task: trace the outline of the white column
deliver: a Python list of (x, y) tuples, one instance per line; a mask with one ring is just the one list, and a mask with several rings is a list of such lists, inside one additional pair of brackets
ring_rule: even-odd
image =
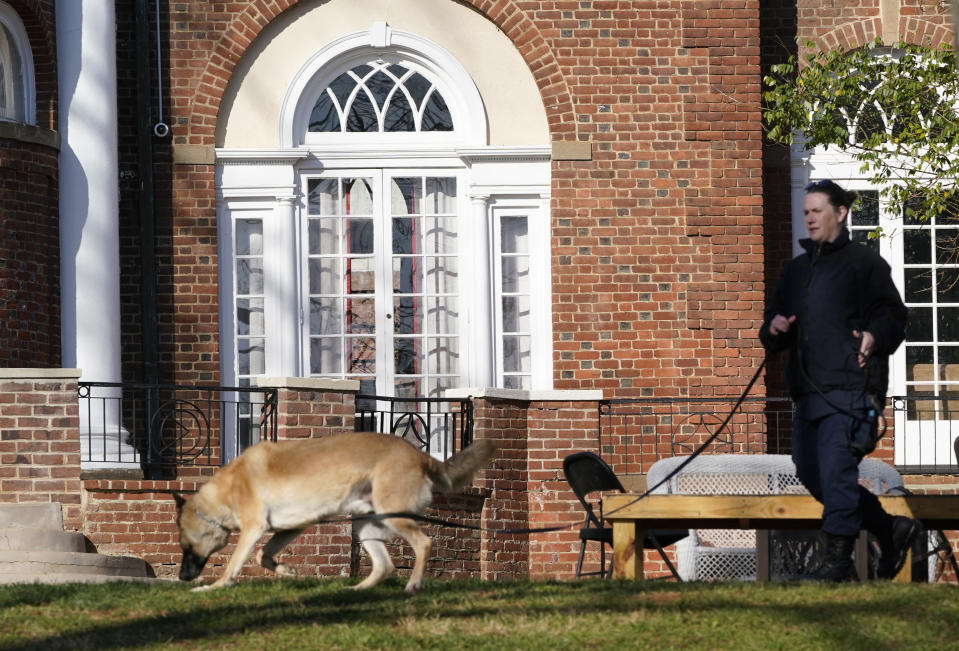
[(470, 194), (471, 212), (468, 232), (464, 241), (472, 253), (471, 267), (473, 275), (471, 288), (474, 293), (467, 307), (469, 329), (466, 340), (470, 348), (469, 368), (466, 383), (471, 386), (495, 386), (494, 377), (495, 370), (492, 313), (492, 281), (489, 210), (489, 194)]
[[(56, 3), (56, 18), (59, 95), (59, 127), (61, 138), (59, 181), (61, 284), (61, 329), (63, 366), (81, 368), (81, 381), (118, 382), (121, 378), (120, 349), (120, 295), (116, 65), (114, 3), (101, 0), (72, 0)], [(96, 428), (110, 432), (114, 439), (123, 438), (114, 409), (97, 407), (90, 410)], [(87, 429), (87, 415), (81, 411), (81, 429)]]
[(267, 353), (266, 375), (298, 376), (298, 348), (300, 303), (296, 282), (298, 260), (295, 243), (295, 195), (277, 197), (267, 245), (266, 286), (268, 347), (274, 344), (275, 348)]

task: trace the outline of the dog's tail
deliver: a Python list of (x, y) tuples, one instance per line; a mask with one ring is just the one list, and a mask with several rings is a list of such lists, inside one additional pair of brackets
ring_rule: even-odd
[(442, 466), (442, 472), (443, 478), (438, 478), (436, 487), (446, 492), (460, 489), (468, 485), (472, 480), (477, 471), (485, 467), (495, 452), (495, 445), (489, 439), (478, 439), (466, 448), (449, 458)]

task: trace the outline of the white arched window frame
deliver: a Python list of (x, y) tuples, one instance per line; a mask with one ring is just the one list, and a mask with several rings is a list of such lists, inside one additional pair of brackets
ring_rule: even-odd
[[(380, 22), (368, 31), (344, 36), (323, 47), (300, 68), (287, 89), (280, 110), (276, 150), (217, 149), (221, 255), (221, 305), (222, 343), (232, 342), (233, 352), (224, 355), (223, 381), (251, 381), (253, 376), (310, 376), (310, 305), (308, 253), (310, 211), (307, 192), (321, 179), (368, 178), (388, 197), (391, 178), (414, 177), (456, 179), (460, 250), (459, 336), (467, 343), (461, 351), (458, 387), (516, 386), (535, 390), (552, 389), (551, 305), (549, 275), (549, 147), (488, 147), (486, 107), (470, 75), (454, 57), (428, 39), (392, 30)], [(398, 63), (425, 76), (441, 94), (452, 116), (453, 131), (382, 133), (309, 133), (308, 127), (313, 105), (330, 82), (343, 72), (370, 61)], [(248, 274), (252, 264), (262, 265), (262, 332), (255, 332), (250, 301), (259, 298), (230, 276)], [(262, 234), (262, 252), (249, 261), (233, 250), (238, 233), (247, 233), (252, 226)], [(508, 250), (505, 309), (501, 220), (507, 219), (513, 239), (529, 249), (528, 256)], [(514, 236), (520, 223), (529, 230), (525, 239)], [(517, 263), (530, 265), (531, 273), (513, 272)], [(237, 361), (239, 349), (256, 352)], [(506, 348), (520, 353), (504, 359)], [(536, 337), (531, 337), (532, 323), (536, 323)], [(516, 315), (506, 311), (517, 304)], [(520, 277), (523, 285), (509, 284)], [(261, 369), (250, 365), (260, 359)]]
[(20, 16), (7, 4), (0, 1), (0, 120), (7, 120), (32, 124), (36, 123), (34, 68), (32, 52), (26, 31)]

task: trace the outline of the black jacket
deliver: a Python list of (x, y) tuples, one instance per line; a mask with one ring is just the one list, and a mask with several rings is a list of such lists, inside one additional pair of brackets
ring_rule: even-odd
[[(830, 243), (824, 243), (819, 251), (809, 238), (799, 241), (806, 252), (791, 260), (786, 266), (766, 310), (759, 336), (766, 349), (771, 352), (790, 349), (786, 378), (790, 394), (797, 399), (807, 394), (838, 390), (867, 391), (881, 399), (885, 398), (888, 382), (888, 358), (904, 340), (907, 311), (892, 280), (889, 265), (869, 247), (850, 241), (848, 231), (844, 226), (837, 239)], [(854, 330), (871, 332), (875, 340), (873, 351), (864, 369), (858, 366), (859, 340), (852, 335)], [(769, 331), (769, 322), (777, 314), (798, 317), (787, 333), (772, 336)]]

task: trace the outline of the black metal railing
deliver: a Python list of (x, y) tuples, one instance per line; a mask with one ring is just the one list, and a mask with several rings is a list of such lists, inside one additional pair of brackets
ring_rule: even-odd
[(473, 415), (472, 402), (468, 399), (422, 398), (406, 398), (357, 394), (356, 401), (355, 430), (390, 434), (402, 437), (429, 454), (445, 459), (470, 444), (473, 433)]
[(176, 466), (197, 465), (218, 465), (236, 455), (250, 445), (262, 440), (275, 441), (277, 436), (276, 412), (277, 394), (276, 389), (86, 382), (78, 383), (82, 462), (91, 463), (140, 465), (148, 478), (171, 477)]
[[(620, 473), (646, 473), (651, 465), (661, 458), (690, 454), (719, 429), (736, 404), (736, 398), (637, 398), (599, 401), (598, 450)], [(959, 474), (959, 394), (919, 394), (889, 398), (880, 429), (886, 438), (895, 439), (895, 467), (903, 474)], [(791, 452), (793, 404), (787, 397), (746, 398), (705, 453), (786, 454)]]

